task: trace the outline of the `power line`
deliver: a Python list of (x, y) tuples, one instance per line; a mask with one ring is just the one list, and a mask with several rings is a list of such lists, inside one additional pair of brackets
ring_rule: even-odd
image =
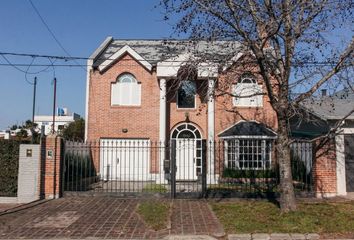
[(30, 68), (34, 62), (35, 58), (33, 57), (31, 62), (29, 66), (27, 68), (25, 74), (25, 80), (28, 84), (33, 85), (37, 84), (36, 83), (36, 76), (34, 82), (33, 83), (28, 80), (27, 75)]
[[(55, 35), (53, 31), (51, 30), (49, 26), (41, 15), (39, 11), (33, 3), (32, 0), (28, 0), (34, 10), (40, 19), (43, 24), (51, 35), (60, 48), (70, 57), (71, 57), (70, 53), (67, 51)], [(74, 61), (77, 63), (75, 60)], [(86, 71), (85, 68), (84, 70)]]
[[(46, 69), (50, 68), (51, 67), (86, 67), (89, 65), (85, 64), (33, 64), (31, 65), (27, 63), (0, 63), (0, 66), (11, 66), (15, 68), (20, 71), (25, 73), (25, 71), (17, 67), (29, 67), (27, 66), (36, 67), (46, 67)], [(302, 63), (300, 64), (293, 64), (294, 67), (303, 67), (303, 65), (312, 66), (332, 66), (335, 64), (333, 63)], [(172, 67), (176, 65), (166, 65), (165, 63), (164, 67)], [(126, 64), (123, 66), (134, 66), (136, 65), (130, 64)], [(208, 65), (202, 65), (206, 67), (209, 66), (215, 66), (212, 64)], [(256, 63), (254, 62), (244, 62), (244, 64), (251, 63)], [(102, 64), (99, 66), (106, 66), (109, 64), (105, 65), (102, 65)], [(133, 62), (136, 60), (130, 60)], [(179, 63), (181, 62), (179, 61), (178, 61)], [(33, 74), (35, 73), (30, 73)]]
[[(67, 56), (49, 55), (34, 54), (24, 53), (4, 52), (0, 52), (0, 55), (4, 56), (5, 55), (17, 56), (24, 57), (49, 58), (47, 59), (65, 60), (63, 61), (74, 60), (72, 61), (79, 60), (116, 60), (116, 58), (106, 57), (101, 58), (79, 57), (72, 57), (74, 56), (65, 57)], [(337, 62), (331, 61), (305, 61), (301, 62), (299, 61), (292, 64), (300, 65), (302, 64), (317, 65), (330, 65), (337, 64)], [(137, 59), (137, 60), (154, 61), (162, 61), (164, 62), (179, 63), (183, 61), (173, 60), (151, 59)], [(216, 62), (223, 62), (219, 59), (208, 59), (208, 60)], [(133, 59), (132, 59), (120, 59), (120, 61), (137, 61)], [(69, 64), (65, 64), (63, 65), (53, 65), (56, 66), (73, 66)], [(88, 66), (85, 64), (81, 64), (79, 63), (76, 65), (81, 66)], [(20, 64), (18, 65), (27, 66), (27, 64), (18, 63)], [(250, 62), (245, 62), (248, 63), (254, 63), (257, 61), (248, 61)], [(49, 66), (47, 65), (32, 65), (35, 66)]]
[[(19, 71), (26, 74), (31, 74), (31, 75), (40, 73), (45, 71), (50, 67), (53, 65), (44, 65), (36, 64), (38, 65), (33, 64), (34, 58), (36, 57), (33, 57), (33, 61), (29, 64), (16, 64), (18, 63), (13, 64), (9, 59), (4, 56), (5, 55), (0, 54), (7, 63), (7, 64), (0, 63), (0, 66), (11, 66), (18, 70)], [(25, 70), (19, 68), (17, 68), (21, 66), (27, 67), (30, 66), (42, 66), (47, 67), (43, 69), (35, 72), (29, 72), (29, 69)], [(55, 59), (54, 63), (56, 61)]]

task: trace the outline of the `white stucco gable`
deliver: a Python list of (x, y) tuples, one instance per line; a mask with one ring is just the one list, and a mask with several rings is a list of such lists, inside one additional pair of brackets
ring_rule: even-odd
[[(157, 77), (160, 78), (173, 78), (177, 77), (178, 70), (179, 70), (181, 66), (195, 62), (198, 62), (198, 58), (197, 60), (191, 53), (185, 53), (177, 56), (157, 63)], [(218, 77), (218, 65), (215, 63), (210, 61), (205, 61), (197, 64), (198, 76), (198, 78), (214, 78)]]
[(120, 57), (127, 53), (131, 55), (134, 59), (142, 64), (147, 70), (151, 71), (153, 66), (140, 55), (129, 46), (127, 45), (126, 45), (123, 47), (114, 54), (108, 59), (101, 63), (98, 67), (99, 71), (101, 71), (101, 72), (107, 69), (112, 66), (112, 64), (116, 62)]

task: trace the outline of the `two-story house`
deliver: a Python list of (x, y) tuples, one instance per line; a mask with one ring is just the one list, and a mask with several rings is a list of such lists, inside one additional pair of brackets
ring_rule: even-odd
[[(88, 63), (86, 106), (86, 141), (100, 141), (101, 146), (107, 146), (96, 158), (95, 165), (106, 178), (117, 178), (125, 180), (138, 179), (152, 179), (154, 175), (164, 175), (164, 161), (169, 158), (169, 153), (153, 147), (157, 142), (159, 146), (169, 145), (170, 140), (176, 140), (177, 179), (195, 180), (201, 171), (201, 163), (200, 140), (206, 139), (211, 147), (207, 156), (208, 174), (213, 175), (217, 173), (216, 167), (220, 162), (211, 143), (220, 141), (224, 143), (221, 150), (224, 164), (229, 168), (262, 169), (271, 167), (274, 152), (272, 148), (272, 142), (276, 137), (275, 131), (277, 127), (276, 116), (268, 100), (265, 87), (260, 77), (249, 67), (242, 63), (244, 54), (241, 44), (237, 42), (225, 41), (208, 42), (204, 41), (195, 42), (180, 40), (118, 40), (108, 37), (92, 55)], [(221, 66), (220, 61), (228, 59), (228, 63)], [(132, 150), (132, 146), (141, 146)]]

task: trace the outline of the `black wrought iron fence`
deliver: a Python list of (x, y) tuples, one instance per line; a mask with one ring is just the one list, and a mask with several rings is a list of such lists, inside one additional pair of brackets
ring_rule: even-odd
[[(277, 163), (275, 159), (271, 141), (264, 139), (255, 140), (243, 139), (233, 139), (216, 142), (207, 142), (203, 140), (190, 139), (172, 140), (166, 143), (154, 142), (147, 139), (102, 139), (94, 142), (81, 143), (66, 141), (65, 146), (65, 155), (63, 177), (64, 192), (120, 193), (125, 195), (132, 193), (161, 194), (174, 197), (179, 196), (263, 196), (278, 194), (279, 177)], [(312, 192), (312, 150), (311, 143), (297, 141), (291, 145), (294, 185), (297, 192)]]
[[(261, 139), (232, 139), (224, 141), (208, 143), (208, 170), (207, 174), (208, 180), (208, 196), (238, 196), (242, 197), (275, 196), (280, 192), (279, 185), (279, 170), (271, 140)], [(296, 141), (291, 144), (291, 160), (293, 180), (294, 187), (297, 194), (307, 195), (312, 193), (312, 142)]]

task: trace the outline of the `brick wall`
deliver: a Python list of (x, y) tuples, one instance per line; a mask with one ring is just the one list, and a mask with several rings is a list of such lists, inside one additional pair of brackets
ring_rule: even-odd
[(63, 161), (63, 142), (62, 138), (58, 137), (55, 135), (50, 135), (42, 139), (41, 148), (41, 172), (40, 185), (39, 183), (40, 188), (41, 198), (51, 199), (60, 197), (61, 195), (62, 174), (61, 170)]
[(314, 185), (314, 189), (318, 197), (328, 197), (335, 196), (337, 192), (336, 160), (335, 147), (334, 140), (331, 140), (322, 146), (319, 142), (317, 142), (314, 153), (314, 164), (313, 169)]
[[(88, 121), (88, 140), (97, 140), (101, 138), (148, 138), (152, 141), (158, 141), (159, 137), (159, 85), (154, 68), (151, 73), (127, 53), (105, 72), (100, 73), (97, 69), (90, 73)], [(167, 84), (167, 105), (166, 140), (170, 139), (171, 131), (180, 123), (186, 121), (186, 114), (188, 114), (188, 120), (199, 128), (202, 134), (202, 138), (206, 139), (208, 130), (207, 115), (208, 111), (207, 106), (207, 80), (197, 80), (196, 109), (177, 109), (177, 88), (172, 86), (178, 86), (170, 79)], [(264, 96), (264, 102), (263, 107), (257, 108), (238, 108), (238, 113), (232, 112), (235, 108), (232, 105), (232, 97), (226, 95), (215, 98), (215, 132), (216, 140), (218, 140), (217, 135), (224, 130), (242, 119), (253, 120), (264, 123), (275, 130), (277, 126), (275, 113), (271, 107), (267, 96)], [(132, 73), (141, 84), (141, 106), (111, 106), (111, 84), (114, 83), (119, 75), (126, 72)], [(236, 66), (227, 73), (221, 76), (219, 80), (219, 86), (227, 83), (230, 91), (232, 84), (236, 82), (240, 75), (246, 71), (256, 71), (251, 67), (246, 67), (241, 64), (241, 67)], [(94, 161), (96, 168), (99, 166), (99, 152), (94, 153)], [(158, 166), (157, 159), (152, 155), (152, 162), (151, 166)], [(124, 133), (122, 129), (127, 129), (128, 131)], [(265, 87), (263, 83), (263, 89), (265, 92)]]
[(170, 86), (176, 85), (173, 80), (169, 80), (167, 87), (168, 92), (167, 101), (167, 107), (166, 111), (167, 117), (167, 134), (166, 139), (170, 139), (171, 134), (174, 128), (179, 124), (186, 121), (186, 114), (188, 114), (188, 120), (199, 128), (202, 138), (207, 139), (207, 100), (206, 96), (207, 86), (207, 80), (197, 80), (196, 84), (197, 90), (196, 99), (196, 107), (193, 109), (178, 109), (177, 104), (177, 89)]
[[(147, 70), (139, 63), (134, 60), (130, 55), (126, 54), (119, 61), (106, 71), (102, 73), (96, 70), (91, 73), (89, 90), (90, 94), (89, 99), (88, 128), (88, 140), (96, 140), (100, 138), (149, 138), (153, 141), (157, 141), (159, 134), (159, 87), (155, 72), (151, 73)], [(111, 106), (111, 84), (115, 82), (118, 76), (125, 72), (129, 72), (135, 76), (137, 81), (141, 82), (141, 106)], [(129, 132), (123, 133), (122, 129), (127, 129)]]
[[(160, 90), (155, 71), (150, 72), (128, 54), (126, 54), (110, 68), (102, 73), (97, 70), (92, 71), (90, 75), (89, 98), (88, 129), (88, 140), (90, 141), (102, 138), (148, 138), (152, 141), (159, 141), (159, 120)], [(116, 82), (117, 77), (124, 73), (130, 73), (134, 75), (137, 81), (141, 83), (141, 106), (111, 106), (111, 84)], [(158, 165), (158, 160), (155, 156), (151, 156), (151, 172), (155, 172)], [(93, 153), (94, 163), (97, 169), (99, 169), (99, 150)], [(123, 132), (123, 129), (127, 129), (127, 132)]]
[[(228, 94), (223, 94), (224, 92), (231, 93), (233, 84), (236, 84), (243, 73), (252, 72), (258, 83), (262, 88), (263, 92), (264, 93), (268, 92), (261, 76), (257, 74), (258, 70), (256, 67), (249, 64), (242, 64), (242, 61), (249, 61), (253, 59), (245, 57), (245, 59), (241, 59), (228, 71), (220, 76), (217, 89), (215, 103), (215, 134), (216, 136), (229, 127), (241, 120), (254, 120), (264, 124), (275, 131), (277, 128), (277, 122), (276, 113), (273, 109), (269, 101), (269, 97), (266, 93), (263, 97), (263, 107), (234, 107), (232, 97)], [(273, 86), (275, 89), (275, 80)]]

